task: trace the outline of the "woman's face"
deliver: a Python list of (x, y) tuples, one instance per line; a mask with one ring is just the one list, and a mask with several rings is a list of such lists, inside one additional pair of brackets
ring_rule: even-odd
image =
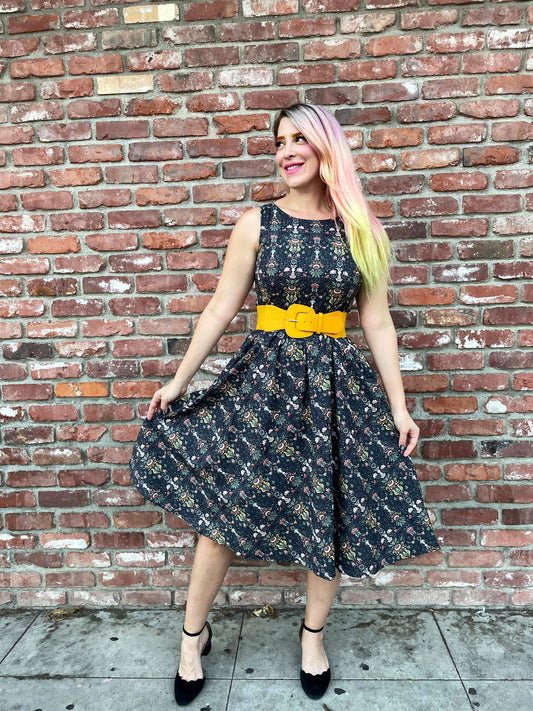
[(317, 181), (323, 182), (319, 175), (319, 159), (317, 154), (297, 128), (287, 117), (283, 117), (280, 122), (277, 135), (275, 160), (282, 178), (289, 189), (307, 186), (311, 183)]

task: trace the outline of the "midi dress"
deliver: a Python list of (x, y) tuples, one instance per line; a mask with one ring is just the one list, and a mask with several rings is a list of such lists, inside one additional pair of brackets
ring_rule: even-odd
[[(284, 329), (269, 331), (253, 329), (210, 386), (190, 392), (142, 423), (129, 463), (132, 483), (149, 502), (174, 513), (197, 532), (232, 550), (241, 558), (302, 564), (323, 579), (333, 580), (337, 569), (354, 578), (367, 577), (392, 562), (439, 549), (411, 459), (403, 455), (387, 399), (374, 372), (351, 338), (315, 333), (303, 338), (290, 337)], [(262, 204), (259, 244), (255, 268), (256, 304), (272, 304), (286, 310), (293, 303), (309, 305), (317, 312), (351, 311), (361, 282), (361, 274), (351, 254), (341, 221), (295, 218), (273, 203)]]

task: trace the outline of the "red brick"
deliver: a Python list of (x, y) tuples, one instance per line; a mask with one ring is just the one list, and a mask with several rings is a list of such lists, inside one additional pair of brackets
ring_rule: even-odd
[(74, 146), (68, 146), (69, 159), (71, 163), (99, 162), (115, 162), (123, 160), (122, 146), (110, 144), (102, 144), (98, 145)]
[(238, 12), (238, 5), (236, 0), (217, 0), (209, 2), (190, 2), (186, 4), (183, 9), (184, 16), (183, 19), (187, 22), (201, 22), (212, 19), (220, 19), (234, 17)]
[(485, 34), (481, 31), (476, 32), (431, 34), (427, 35), (426, 45), (427, 51), (438, 53), (442, 52), (463, 53), (482, 49), (485, 45)]
[(473, 285), (460, 288), (459, 298), (462, 303), (469, 304), (511, 303), (516, 301), (518, 297), (518, 290), (516, 286), (512, 285), (498, 285), (484, 284), (482, 285)]
[(73, 52), (90, 51), (96, 49), (96, 36), (91, 33), (68, 33), (53, 35), (43, 38), (43, 47), (46, 54), (63, 54), (69, 52)]
[(401, 72), (402, 76), (426, 76), (451, 75), (459, 73), (459, 60), (457, 57), (446, 56), (442, 57), (425, 57), (421, 58), (415, 57), (404, 58), (401, 63)]
[(62, 58), (45, 58), (39, 59), (35, 58), (30, 60), (15, 60), (11, 62), (10, 67), (11, 78), (24, 78), (32, 76), (38, 77), (59, 76), (64, 74), (64, 67)]
[(27, 104), (23, 105), (13, 105), (11, 112), (11, 118), (13, 123), (18, 123), (28, 121), (45, 121), (63, 118), (63, 109), (58, 102), (50, 101), (48, 102), (35, 102), (31, 105)]
[(481, 583), (481, 574), (477, 571), (446, 571), (432, 570), (427, 572), (427, 582), (436, 587), (454, 587), (477, 586)]
[(514, 343), (514, 335), (512, 331), (508, 330), (500, 330), (476, 329), (478, 330), (461, 331), (457, 331), (456, 336), (456, 344), (458, 348), (492, 348), (511, 347)]
[(533, 503), (533, 487), (526, 485), (478, 485), (476, 499), (481, 502), (488, 503)]
[[(448, 558), (448, 565), (451, 567), (481, 568), (494, 567), (498, 567), (502, 566), (504, 562), (504, 558), (502, 553), (498, 551), (482, 550), (475, 550), (471, 551), (450, 551)], [(518, 551), (522, 553), (526, 551)]]
[(505, 433), (505, 425), (504, 421), (500, 419), (480, 420), (454, 420), (450, 422), (450, 435), (457, 436), (467, 436), (480, 435), (484, 436), (491, 435), (500, 435)]
[(399, 106), (397, 109), (398, 120), (403, 123), (418, 122), (425, 123), (433, 121), (441, 121), (446, 120), (455, 116), (456, 112), (455, 104), (451, 102), (430, 102), (425, 104), (410, 104)]
[(239, 53), (237, 47), (204, 47), (185, 49), (185, 62), (187, 66), (197, 67), (198, 66), (215, 66), (219, 65), (223, 66), (239, 64)]
[(470, 459), (475, 458), (477, 454), (472, 441), (463, 440), (459, 441), (444, 441), (435, 440), (422, 443), (422, 457), (429, 459)]
[(470, 491), (468, 485), (464, 485), (460, 484), (456, 485), (451, 485), (428, 485), (425, 489), (425, 500), (429, 503), (444, 501), (467, 501), (471, 499)]
[(516, 566), (533, 566), (533, 550), (519, 550), (515, 551), (509, 551), (509, 561), (511, 565)]
[(439, 173), (429, 176), (429, 185), (431, 189), (437, 192), (446, 191), (483, 190), (487, 188), (488, 184), (488, 177), (484, 174), (480, 172), (472, 172), (470, 173)]
[(510, 94), (531, 93), (533, 86), (533, 76), (529, 75), (516, 75), (512, 76), (507, 76), (491, 77), (486, 81), (485, 92), (487, 95), (498, 94)]
[(420, 305), (443, 304), (449, 304), (454, 302), (455, 298), (455, 294), (454, 289), (443, 287), (432, 287), (414, 288), (403, 288), (398, 291), (398, 304), (407, 305)]
[(178, 102), (174, 101), (168, 97), (164, 96), (157, 96), (152, 99), (135, 98), (130, 100), (127, 105), (124, 112), (126, 116), (135, 116), (150, 115), (169, 114), (173, 113), (178, 107)]
[(484, 324), (494, 324), (498, 325), (502, 324), (523, 325), (531, 324), (533, 317), (533, 307), (523, 306), (506, 306), (484, 309), (483, 320)]
[(532, 427), (533, 423), (528, 419), (523, 419), (521, 420), (511, 420), (510, 422), (512, 429), (513, 435), (518, 437), (529, 436), (533, 435)]
[(73, 205), (72, 193), (65, 191), (46, 191), (44, 192), (23, 193), (20, 197), (22, 206), (27, 210), (71, 209)]
[(391, 176), (383, 176), (369, 177), (367, 180), (367, 189), (370, 194), (394, 195), (419, 192), (423, 184), (424, 180), (423, 176), (397, 175)]
[(101, 99), (97, 101), (85, 100), (73, 101), (68, 105), (67, 112), (69, 118), (72, 119), (100, 117), (116, 116), (120, 115), (121, 107), (119, 99)]
[(495, 390), (506, 390), (508, 387), (508, 375), (505, 373), (486, 373), (482, 374), (453, 374), (452, 385), (454, 391)]
[(60, 28), (58, 15), (54, 14), (48, 14), (46, 15), (22, 15), (8, 18), (7, 23), (8, 33), (11, 34), (37, 32), (41, 32)]
[(484, 365), (483, 355), (479, 353), (428, 353), (427, 358), (428, 368), (431, 370), (463, 370), (482, 369)]
[(510, 547), (512, 548), (531, 545), (531, 535), (533, 535), (533, 530), (500, 530), (489, 529), (481, 531), (481, 545), (492, 547)]
[(149, 133), (149, 122), (145, 120), (123, 120), (112, 122), (101, 121), (96, 124), (96, 137), (98, 140), (113, 139), (127, 139), (148, 137)]
[(450, 165), (457, 165), (459, 161), (459, 150), (456, 148), (447, 148), (443, 149), (429, 149), (418, 151), (406, 151), (401, 154), (401, 165), (404, 170), (418, 170), (442, 167)]
[(407, 217), (416, 217), (433, 215), (452, 214), (458, 212), (459, 206), (455, 197), (448, 197), (409, 198), (400, 200), (400, 214)]
[(531, 587), (533, 586), (533, 573), (518, 571), (486, 571), (484, 574), (484, 578), (487, 585), (498, 587), (510, 588)]
[[(279, 86), (322, 83), (330, 83), (334, 81), (335, 68), (333, 64), (315, 64), (311, 66), (297, 66), (281, 67), (278, 71), (278, 78)], [(222, 82), (220, 86), (251, 85), (249, 86), (271, 84), (270, 78), (267, 74), (263, 81), (259, 75), (256, 79), (251, 72), (249, 76), (243, 75), (241, 79), (228, 75), (227, 82)], [(269, 81), (265, 81), (268, 77)]]
[(409, 244), (399, 245), (396, 251), (396, 256), (399, 261), (413, 261), (415, 262), (422, 261), (445, 260), (450, 258), (452, 254), (452, 249), (449, 243), (439, 242), (441, 243)]
[(74, 75), (89, 74), (87, 75), (100, 74), (110, 74), (121, 73), (123, 70), (123, 62), (121, 54), (107, 54), (101, 57), (85, 56), (72, 57), (68, 59), (68, 70), (69, 74)]
[(424, 398), (423, 404), (425, 410), (435, 414), (449, 413), (460, 414), (475, 412), (478, 405), (476, 397), (465, 397), (449, 396), (445, 397)]
[(434, 29), (442, 25), (453, 24), (457, 23), (458, 13), (457, 9), (446, 9), (442, 10), (428, 10), (402, 11), (400, 15), (401, 28), (405, 30), (414, 29)]
[(521, 16), (520, 6), (511, 6), (507, 7), (503, 6), (492, 7), (479, 7), (466, 10), (462, 22), (463, 26), (478, 25), (488, 26), (504, 24), (519, 24)]
[(396, 158), (390, 154), (363, 154), (359, 153), (354, 157), (355, 167), (363, 172), (370, 172), (391, 171), (395, 169), (396, 165)]
[(86, 140), (91, 138), (91, 128), (89, 123), (67, 124), (53, 124), (55, 125), (46, 124), (38, 128), (38, 139), (44, 142), (65, 141), (71, 141)]
[(489, 355), (489, 365), (494, 368), (502, 369), (531, 368), (533, 367), (533, 353), (528, 351), (516, 351), (512, 352), (494, 352)]
[[(346, 59), (356, 58), (360, 56), (361, 52), (361, 44), (358, 39), (350, 38), (349, 39), (321, 40), (307, 42), (303, 47), (303, 57), (305, 61), (323, 60)], [(268, 47), (274, 58), (269, 61), (277, 61), (275, 48), (277, 46), (271, 43)], [(298, 47), (295, 43), (293, 56), (287, 57), (287, 59), (298, 59)], [(284, 55), (281, 55), (282, 60)]]
[(490, 54), (486, 54), (464, 55), (462, 67), (464, 73), (469, 73), (484, 74), (489, 72), (494, 73), (516, 72), (520, 70), (520, 66), (521, 58), (519, 53), (494, 53)]
[(519, 159), (519, 149), (508, 146), (489, 146), (485, 148), (465, 148), (463, 152), (463, 163), (465, 166), (480, 165), (495, 165), (509, 163), (516, 163)]
[(28, 38), (12, 39), (8, 39), (0, 40), (0, 57), (13, 57), (24, 56), (36, 51), (39, 46), (39, 37), (26, 37)]
[(488, 118), (499, 118), (517, 116), (519, 109), (519, 104), (517, 99), (496, 99), (494, 98), (489, 100), (485, 99), (467, 101), (459, 103), (459, 113), (468, 116), (479, 119)]
[(452, 126), (429, 126), (427, 134), (428, 143), (437, 144), (480, 142), (486, 138), (486, 127), (481, 124), (455, 124)]
[(459, 326), (472, 325), (476, 323), (477, 319), (476, 311), (472, 309), (432, 309), (425, 312), (423, 316), (424, 324), (430, 326), (446, 326), (450, 327)]
[(348, 64), (341, 64), (339, 67), (339, 81), (343, 81), (347, 82), (383, 79), (396, 77), (397, 68), (395, 60), (374, 60), (370, 61), (353, 62)]
[(533, 186), (533, 169), (518, 169), (520, 170), (496, 171), (494, 184), (497, 189), (513, 189)]
[(394, 129), (377, 129), (372, 131), (370, 139), (367, 141), (367, 145), (372, 148), (381, 148), (420, 145), (422, 138), (422, 130), (418, 128), (400, 128)]
[(423, 82), (421, 96), (425, 99), (437, 99), (470, 96), (475, 96), (479, 94), (479, 80), (475, 77), (461, 77), (456, 78), (428, 80)]
[(475, 607), (482, 606), (505, 606), (507, 602), (507, 592), (485, 589), (480, 590), (458, 590), (453, 592), (453, 604), (457, 606)]
[(461, 525), (465, 526), (472, 525), (488, 525), (498, 522), (498, 511), (495, 509), (477, 507), (479, 508), (442, 509), (442, 520), (445, 525)]
[(405, 82), (401, 83), (364, 84), (361, 96), (363, 103), (374, 103), (404, 101), (411, 101), (418, 98), (418, 85), (414, 82)]
[(58, 164), (64, 161), (63, 149), (58, 146), (47, 147), (33, 146), (12, 149), (12, 156), (14, 165), (43, 165)]

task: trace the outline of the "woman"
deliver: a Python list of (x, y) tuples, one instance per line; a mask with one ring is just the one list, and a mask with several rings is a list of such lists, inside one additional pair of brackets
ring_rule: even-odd
[[(307, 567), (306, 609), (299, 631), (302, 649), (301, 684), (309, 698), (321, 698), (330, 682), (330, 671), (321, 633), (339, 585), (341, 572), (354, 577), (368, 576), (389, 563), (438, 548), (409, 455), (417, 444), (419, 430), (407, 411), (398, 359), (396, 336), (387, 301), (389, 243), (385, 233), (361, 194), (349, 147), (340, 125), (324, 107), (298, 103), (280, 112), (274, 123), (275, 160), (287, 192), (279, 201), (247, 210), (234, 225), (216, 292), (200, 317), (190, 344), (172, 382), (154, 394), (130, 462), (133, 483), (149, 501), (174, 512), (200, 533), (188, 593), (175, 692), (177, 704), (190, 703), (206, 682), (200, 658), (211, 650), (211, 629), (206, 619), (234, 555), (255, 559), (298, 562)], [(255, 278), (258, 322), (211, 387), (185, 395), (188, 384), (245, 301)], [(345, 331), (345, 319), (356, 297), (361, 326), (386, 392), (386, 398), (372, 369)]]

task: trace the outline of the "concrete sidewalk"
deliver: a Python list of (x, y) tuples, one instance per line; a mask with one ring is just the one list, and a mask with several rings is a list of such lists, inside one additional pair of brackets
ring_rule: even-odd
[[(209, 616), (213, 632), (213, 650), (202, 660), (208, 679), (199, 697), (186, 708), (195, 711), (533, 711), (533, 611), (377, 609), (332, 609), (325, 629), (325, 645), (333, 675), (328, 692), (318, 701), (307, 699), (299, 683), (300, 650), (298, 632), (302, 610), (280, 609), (260, 618), (250, 610), (213, 609)], [(176, 711), (172, 685), (178, 664), (184, 610), (99, 610), (82, 608), (73, 616), (54, 621), (41, 610), (5, 611), (0, 614), (0, 710), (6, 711)]]

